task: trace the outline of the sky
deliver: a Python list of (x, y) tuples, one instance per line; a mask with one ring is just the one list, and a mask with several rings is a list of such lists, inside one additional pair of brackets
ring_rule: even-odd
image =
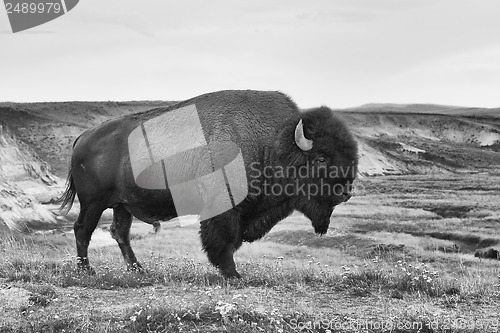
[(349, 107), (370, 103), (432, 103), (463, 106), (500, 107), (500, 0), (273, 0), (186, 0), (180, 1), (82, 0), (72, 11), (46, 24), (15, 34), (11, 31), (6, 11), (0, 7), (0, 101), (28, 102), (33, 101), (182, 100), (208, 92), (226, 89), (278, 90), (286, 93), (304, 108), (325, 105), (335, 108)]

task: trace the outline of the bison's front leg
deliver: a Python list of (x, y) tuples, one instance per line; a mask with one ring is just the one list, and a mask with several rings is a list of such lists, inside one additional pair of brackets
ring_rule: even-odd
[(207, 255), (210, 262), (216, 267), (218, 267), (222, 275), (227, 278), (239, 278), (242, 276), (237, 272), (233, 256), (234, 252), (241, 246), (242, 242), (240, 219), (239, 215), (235, 211), (231, 210), (213, 218), (208, 219), (201, 222), (201, 227), (200, 234), (203, 248)]

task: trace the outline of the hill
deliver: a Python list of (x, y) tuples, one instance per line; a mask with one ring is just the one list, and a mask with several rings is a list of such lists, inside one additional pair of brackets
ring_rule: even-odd
[(405, 104), (383, 103), (370, 103), (355, 107), (343, 109), (338, 109), (338, 111), (347, 112), (378, 113), (393, 113), (426, 114), (437, 114), (457, 116), (478, 117), (500, 117), (500, 108), (486, 108), (466, 107), (431, 104)]
[(489, 170), (493, 167), (500, 164), (500, 118), (491, 117), (481, 118), (433, 114), (414, 113), (356, 112), (339, 112), (356, 136), (360, 147), (360, 173), (364, 175), (401, 174), (425, 174), (431, 172), (453, 172)]
[[(360, 164), (359, 171), (361, 176), (471, 172), (498, 170), (500, 163), (500, 118), (489, 109), (471, 116), (473, 110), (448, 106), (416, 105), (372, 104), (353, 109), (336, 111), (347, 123), (354, 133), (360, 148)], [(1, 207), (0, 220), (12, 225), (15, 220), (12, 216), (17, 216), (17, 220), (28, 222), (34, 220), (52, 222), (59, 217), (54, 205), (40, 205), (41, 202), (49, 202), (62, 192), (75, 138), (87, 129), (98, 125), (106, 120), (174, 103), (166, 101), (147, 101), (109, 102), (0, 103), (0, 123), (2, 130), (0, 156), (0, 174)], [(36, 210), (45, 217), (31, 213)]]
[(36, 103), (0, 103), (0, 123), (9, 128), (12, 133), (23, 142), (30, 146), (41, 158), (50, 164), (55, 174), (61, 177), (65, 177), (74, 139), (87, 129), (98, 125), (107, 120), (122, 116), (126, 114), (140, 112), (157, 107), (168, 105), (174, 102), (156, 101), (144, 101), (140, 102), (132, 101), (130, 102), (58, 102)]
[(62, 103), (0, 103), (0, 228), (5, 225), (12, 229), (24, 232), (41, 229), (53, 229), (59, 221), (66, 221), (60, 215), (56, 205), (50, 203), (63, 192), (74, 140), (82, 132), (107, 120), (131, 113), (139, 112), (159, 106), (168, 104), (168, 102), (66, 102)]

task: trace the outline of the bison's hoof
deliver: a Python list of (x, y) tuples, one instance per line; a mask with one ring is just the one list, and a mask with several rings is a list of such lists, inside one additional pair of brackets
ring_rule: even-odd
[(91, 266), (85, 265), (77, 265), (77, 270), (81, 273), (87, 274), (92, 276), (97, 274), (96, 273), (95, 271)]
[(236, 270), (232, 270), (234, 271), (228, 272), (221, 271), (222, 276), (227, 279), (231, 279), (235, 278), (240, 279), (241, 277), (241, 276)]
[(144, 273), (144, 270), (141, 265), (137, 262), (127, 266), (129, 267), (126, 268), (130, 271), (136, 272), (139, 273)]

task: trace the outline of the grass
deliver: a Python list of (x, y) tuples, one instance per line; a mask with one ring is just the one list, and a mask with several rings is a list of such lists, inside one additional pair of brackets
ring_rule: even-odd
[[(467, 237), (444, 240), (433, 236), (445, 233), (474, 236), (479, 238), (500, 239), (494, 219), (476, 225), (477, 214), (499, 214), (494, 199), (500, 193), (488, 189), (470, 194), (444, 194), (439, 177), (433, 189), (431, 181), (418, 177), (385, 177), (367, 181), (368, 190), (385, 179), (383, 192), (367, 191), (336, 210), (328, 235), (320, 238), (313, 235), (309, 221), (296, 214), (282, 222), (263, 240), (253, 244), (245, 244), (236, 254), (237, 267), (244, 278), (237, 280), (226, 280), (210, 265), (200, 249), (196, 226), (177, 228), (164, 224), (161, 233), (153, 234), (150, 226), (137, 222), (133, 225), (133, 246), (147, 272), (142, 274), (126, 271), (118, 246), (95, 240), (89, 254), (97, 275), (90, 276), (75, 269), (73, 235), (53, 234), (30, 236), (17, 235), (4, 231), (0, 237), (0, 300), (0, 307), (4, 316), (0, 317), (0, 332), (325, 332), (497, 332), (500, 328), (498, 309), (500, 305), (500, 261), (475, 258)], [(423, 206), (439, 207), (439, 199), (448, 207), (451, 200), (463, 206), (474, 207), (475, 216), (445, 217), (422, 210)], [(442, 252), (438, 247), (459, 244), (460, 252)], [(381, 203), (388, 209), (374, 216), (370, 212)], [(467, 179), (454, 178), (453, 187), (471, 183)], [(411, 194), (403, 190), (411, 184), (415, 192)]]

